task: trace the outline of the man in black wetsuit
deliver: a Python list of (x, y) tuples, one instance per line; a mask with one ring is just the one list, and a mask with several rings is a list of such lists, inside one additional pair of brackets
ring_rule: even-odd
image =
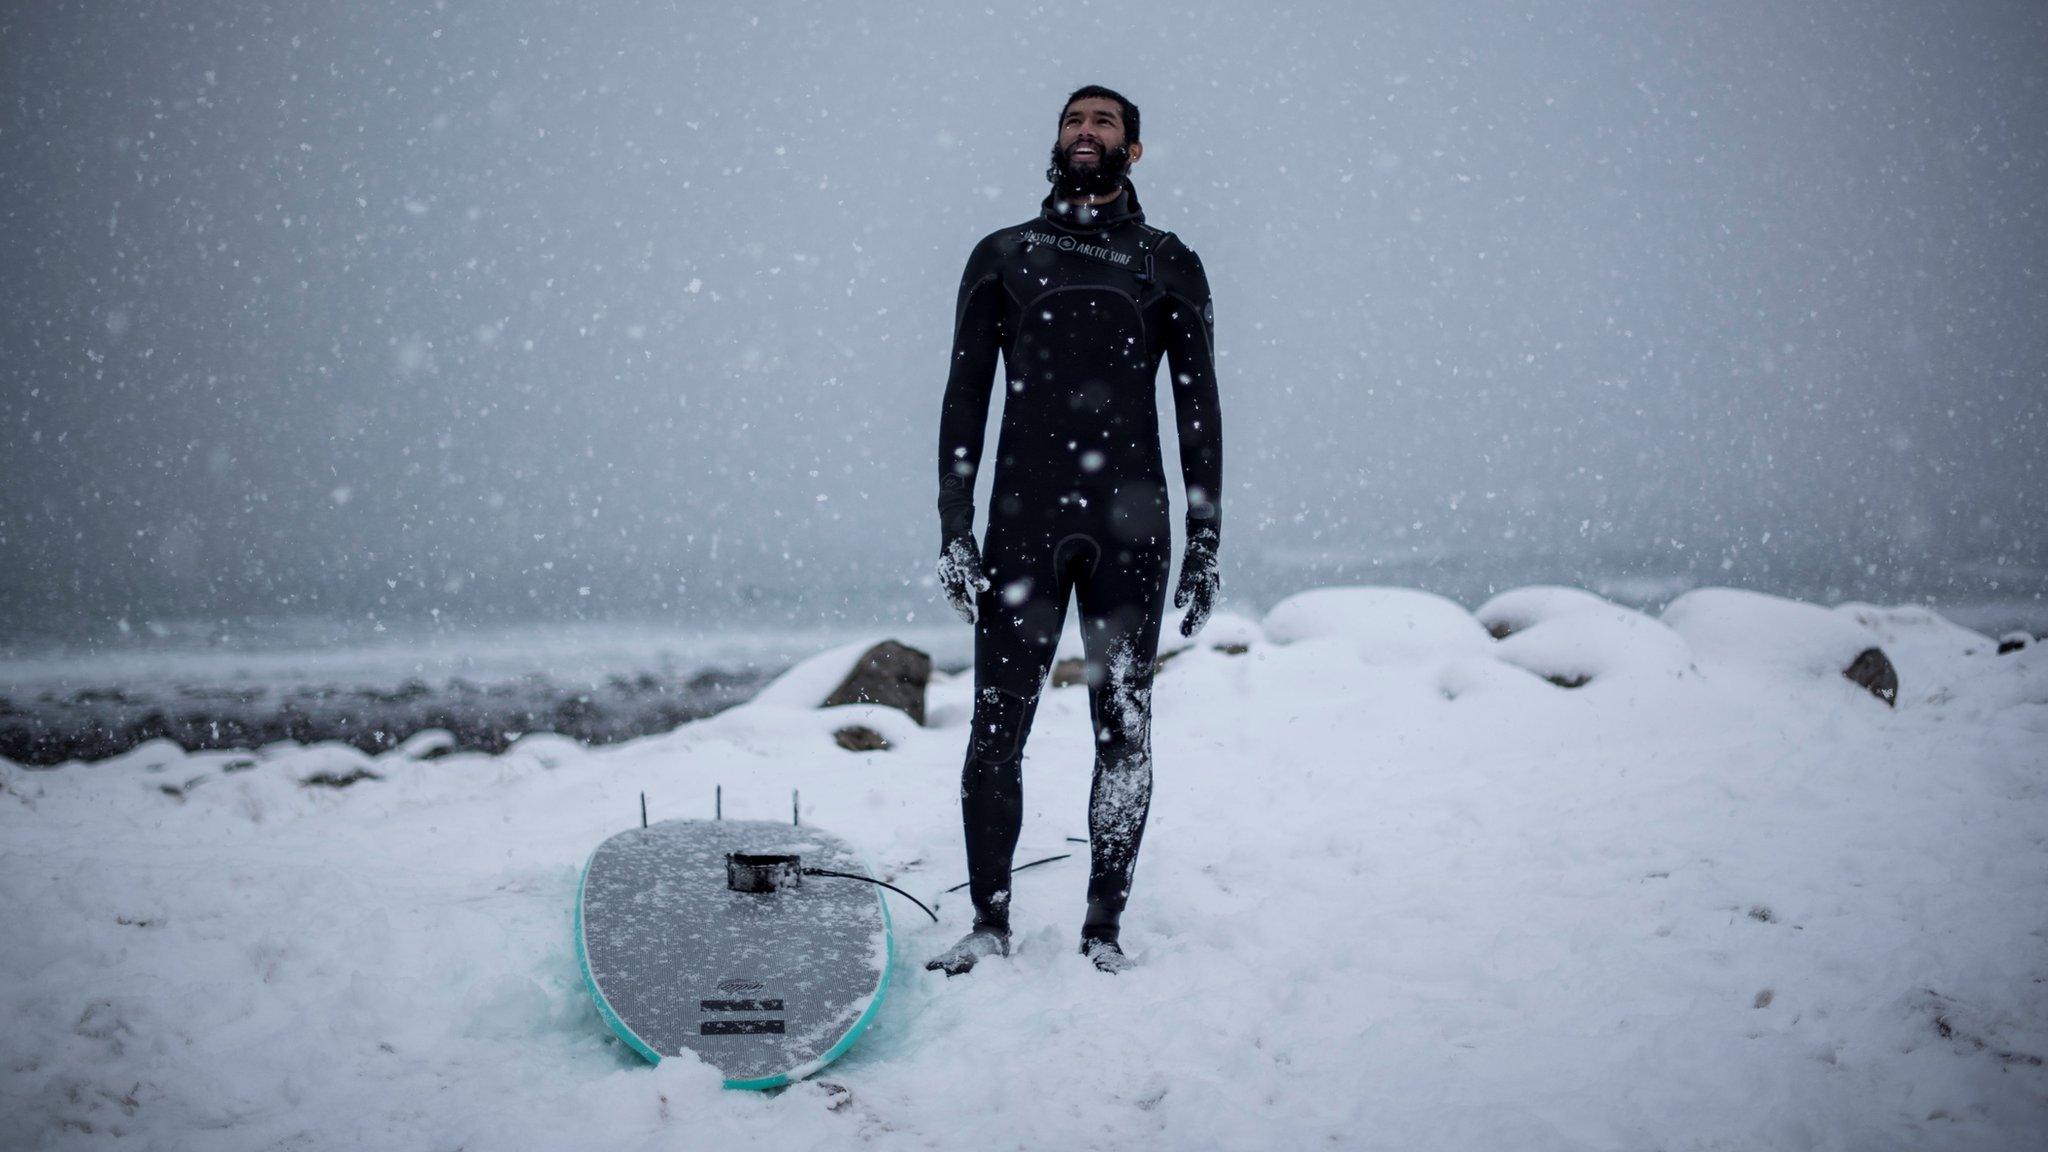
[[(1172, 542), (1167, 482), (1162, 465), (1155, 382), (1162, 356), (1169, 358), (1186, 502), (1186, 549), (1173, 605), (1188, 608), (1180, 632), (1190, 637), (1204, 625), (1217, 595), (1221, 442), (1209, 290), (1201, 260), (1173, 234), (1148, 225), (1126, 170), (1141, 157), (1139, 109), (1110, 89), (1088, 85), (1064, 104), (1048, 177), (1055, 185), (1032, 220), (991, 233), (974, 247), (959, 289), (953, 349), (940, 426), (941, 583), (957, 611), (975, 626), (975, 703), (962, 783), (962, 804), (975, 922), (973, 931), (926, 966), (958, 975), (987, 955), (1009, 953), (1010, 869), (1022, 822), (1021, 757), (1072, 594), (1078, 595), (1095, 752), (1089, 824), (1092, 865), (1080, 950), (1105, 972), (1124, 966), (1118, 935), (1151, 796), (1150, 697)], [(1004, 364), (1004, 405), (985, 544), (975, 546), (973, 501), (998, 351)]]

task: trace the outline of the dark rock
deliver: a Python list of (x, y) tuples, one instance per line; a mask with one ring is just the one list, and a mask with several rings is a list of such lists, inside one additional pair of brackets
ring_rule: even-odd
[(839, 746), (849, 751), (859, 752), (888, 750), (891, 746), (882, 734), (869, 727), (858, 725), (851, 725), (837, 730), (834, 734), (835, 739)]
[(596, 729), (603, 717), (604, 709), (586, 694), (563, 699), (557, 702), (553, 710), (553, 730), (567, 734), (581, 737)]
[[(1155, 660), (1154, 669), (1155, 674), (1173, 659), (1184, 653), (1196, 650), (1196, 646), (1189, 646), (1159, 653)], [(1212, 650), (1227, 655), (1241, 655), (1248, 651), (1248, 645), (1235, 643), (1214, 646)]]
[(687, 683), (687, 688), (692, 692), (710, 692), (737, 682), (733, 675), (721, 669), (706, 669), (695, 674)]
[(83, 688), (74, 693), (71, 698), (73, 703), (82, 704), (104, 703), (113, 704), (131, 703), (132, 699), (128, 694), (117, 688)]
[(1590, 682), (1591, 676), (1580, 674), (1554, 674), (1543, 677), (1550, 683), (1564, 689), (1577, 689)]
[(1050, 675), (1050, 686), (1055, 688), (1086, 684), (1085, 660), (1080, 658), (1070, 658), (1056, 663)]
[(365, 780), (382, 780), (381, 775), (366, 768), (358, 768), (344, 774), (322, 772), (316, 773), (301, 780), (300, 785), (308, 787), (321, 786), (339, 789), (346, 788)]
[(1881, 649), (1873, 647), (1865, 650), (1842, 672), (1849, 679), (1873, 694), (1890, 706), (1895, 707), (1899, 684), (1895, 668)]
[(188, 700), (242, 704), (249, 704), (261, 700), (268, 690), (263, 687), (209, 686), (180, 685), (176, 689), (178, 696)]
[(181, 785), (163, 784), (159, 786), (160, 791), (164, 794), (178, 800), (182, 803), (193, 789), (211, 778), (203, 775), (190, 778)]
[(173, 735), (174, 729), (169, 719), (162, 710), (152, 710), (131, 727), (130, 738), (136, 746), (153, 739), (168, 738)]
[(2029, 633), (2022, 631), (2014, 631), (2000, 638), (1997, 649), (1997, 654), (2002, 655), (2024, 650), (2034, 642), (2034, 638)]
[(432, 694), (433, 688), (423, 681), (415, 678), (408, 680), (394, 689), (384, 690), (373, 688), (358, 689), (358, 694), (364, 699), (379, 703), (396, 703), (426, 698)]
[(867, 703), (893, 707), (905, 712), (920, 725), (925, 724), (925, 695), (931, 672), (931, 661), (928, 654), (893, 640), (886, 640), (871, 648), (861, 657), (847, 677), (823, 702), (822, 707)]

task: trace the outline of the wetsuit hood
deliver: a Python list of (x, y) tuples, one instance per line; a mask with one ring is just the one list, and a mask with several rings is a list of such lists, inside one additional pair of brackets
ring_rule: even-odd
[(1063, 199), (1057, 187), (1048, 193), (1041, 205), (1042, 216), (1048, 223), (1068, 231), (1085, 232), (1099, 232), (1127, 223), (1143, 223), (1144, 213), (1134, 186), (1127, 175), (1123, 180), (1122, 192), (1116, 199), (1100, 205), (1088, 206), (1078, 201)]

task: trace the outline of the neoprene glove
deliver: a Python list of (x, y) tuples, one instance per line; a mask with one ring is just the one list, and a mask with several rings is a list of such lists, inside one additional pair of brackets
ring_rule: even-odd
[(1221, 584), (1217, 558), (1218, 533), (1212, 528), (1204, 527), (1190, 532), (1185, 549), (1178, 586), (1173, 601), (1175, 608), (1189, 608), (1180, 626), (1182, 636), (1192, 637), (1203, 628), (1213, 608)]
[(989, 589), (990, 582), (983, 573), (979, 552), (971, 532), (948, 537), (938, 563), (938, 574), (941, 586), (954, 609), (969, 624), (975, 623), (977, 618), (978, 593)]

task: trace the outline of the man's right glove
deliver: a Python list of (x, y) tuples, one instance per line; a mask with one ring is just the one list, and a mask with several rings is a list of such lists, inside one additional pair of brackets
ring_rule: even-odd
[(971, 533), (962, 533), (951, 537), (947, 540), (938, 563), (939, 580), (948, 600), (962, 619), (971, 624), (977, 621), (978, 593), (989, 590), (990, 582), (983, 573), (979, 552)]
[(1180, 627), (1183, 636), (1192, 637), (1205, 626), (1220, 587), (1220, 577), (1216, 551), (1219, 535), (1213, 528), (1203, 527), (1189, 532), (1183, 559), (1179, 582), (1173, 601), (1175, 608), (1189, 607)]

